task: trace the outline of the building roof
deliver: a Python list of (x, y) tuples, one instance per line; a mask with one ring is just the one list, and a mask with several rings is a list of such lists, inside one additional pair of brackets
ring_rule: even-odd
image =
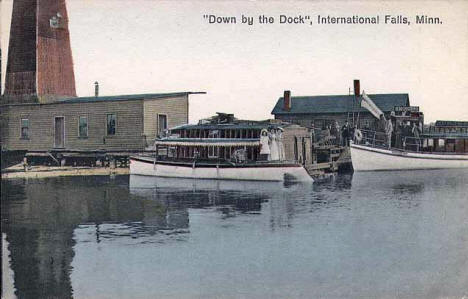
[(468, 121), (453, 121), (437, 120), (435, 124), (436, 127), (468, 127)]
[(174, 92), (170, 93), (146, 94), (117, 95), (113, 96), (102, 96), (94, 97), (96, 96), (87, 97), (65, 98), (58, 99), (57, 102), (72, 103), (92, 102), (111, 101), (117, 101), (140, 100), (161, 99), (163, 98), (185, 96), (191, 94), (204, 94), (207, 92)]
[(37, 105), (52, 105), (57, 104), (80, 103), (105, 102), (106, 101), (119, 101), (140, 100), (144, 100), (161, 99), (175, 97), (184, 96), (192, 94), (206, 94), (206, 92), (174, 92), (170, 93), (146, 94), (117, 95), (113, 96), (102, 96), (94, 97), (96, 96), (86, 97), (60, 98), (55, 101), (50, 102), (46, 103), (33, 102), (23, 103), (6, 103), (4, 104), (0, 102), (0, 106), (14, 106)]
[[(357, 103), (353, 101), (355, 99), (354, 95), (324, 95), (322, 96), (307, 96), (291, 97), (291, 108), (289, 111), (283, 109), (284, 105), (284, 101), (283, 97), (279, 98), (271, 114), (307, 114), (330, 113), (364, 112), (368, 112), (363, 108), (359, 107)], [(409, 98), (408, 94), (374, 94), (372, 95), (368, 95), (383, 112), (392, 112), (395, 106), (409, 106)]]

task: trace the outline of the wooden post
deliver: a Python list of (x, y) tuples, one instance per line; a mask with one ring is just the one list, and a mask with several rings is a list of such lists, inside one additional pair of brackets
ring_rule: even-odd
[(28, 167), (28, 163), (26, 155), (23, 159), (23, 166), (25, 171), (27, 171)]

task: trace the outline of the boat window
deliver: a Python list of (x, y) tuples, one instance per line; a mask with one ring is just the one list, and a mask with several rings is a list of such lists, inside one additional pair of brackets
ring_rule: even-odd
[(217, 158), (219, 155), (219, 149), (218, 147), (210, 146), (208, 149), (208, 157), (211, 158)]
[(441, 147), (445, 146), (445, 141), (446, 140), (442, 139), (437, 140), (439, 141), (438, 144), (439, 147)]
[(209, 133), (209, 138), (219, 138), (219, 130), (210, 130)]

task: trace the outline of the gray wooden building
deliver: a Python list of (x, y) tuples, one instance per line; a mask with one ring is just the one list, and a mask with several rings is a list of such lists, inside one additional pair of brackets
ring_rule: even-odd
[(7, 104), (0, 105), (2, 150), (9, 151), (49, 151), (53, 150), (70, 151), (134, 151), (143, 150), (159, 134), (168, 128), (188, 123), (189, 95), (196, 92), (176, 92), (178, 93), (141, 94), (114, 96), (82, 97), (63, 99), (48, 103), (35, 102), (31, 103)]
[[(375, 129), (378, 125), (378, 121), (366, 110), (360, 107), (356, 97), (353, 95), (331, 95), (309, 96), (302, 96), (290, 97), (290, 92), (286, 90), (284, 96), (279, 98), (271, 113), (277, 119), (307, 127), (314, 127), (317, 129), (323, 129), (328, 125), (334, 125), (336, 120), (341, 127), (347, 120), (351, 126), (354, 124), (358, 127), (365, 129)], [(396, 106), (410, 106), (409, 95), (402, 92), (402, 94), (372, 94), (368, 95), (387, 117), (389, 116)]]

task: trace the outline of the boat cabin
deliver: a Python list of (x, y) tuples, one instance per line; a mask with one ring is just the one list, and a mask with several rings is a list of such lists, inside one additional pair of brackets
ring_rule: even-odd
[(210, 118), (201, 120), (196, 124), (190, 124), (174, 127), (155, 140), (154, 147), (157, 153), (158, 159), (197, 161), (203, 160), (208, 161), (225, 161), (233, 163), (280, 161), (299, 161), (303, 163), (311, 158), (311, 134), (309, 129), (297, 125), (275, 120), (256, 121), (235, 119), (233, 114), (217, 113), (217, 115)]

